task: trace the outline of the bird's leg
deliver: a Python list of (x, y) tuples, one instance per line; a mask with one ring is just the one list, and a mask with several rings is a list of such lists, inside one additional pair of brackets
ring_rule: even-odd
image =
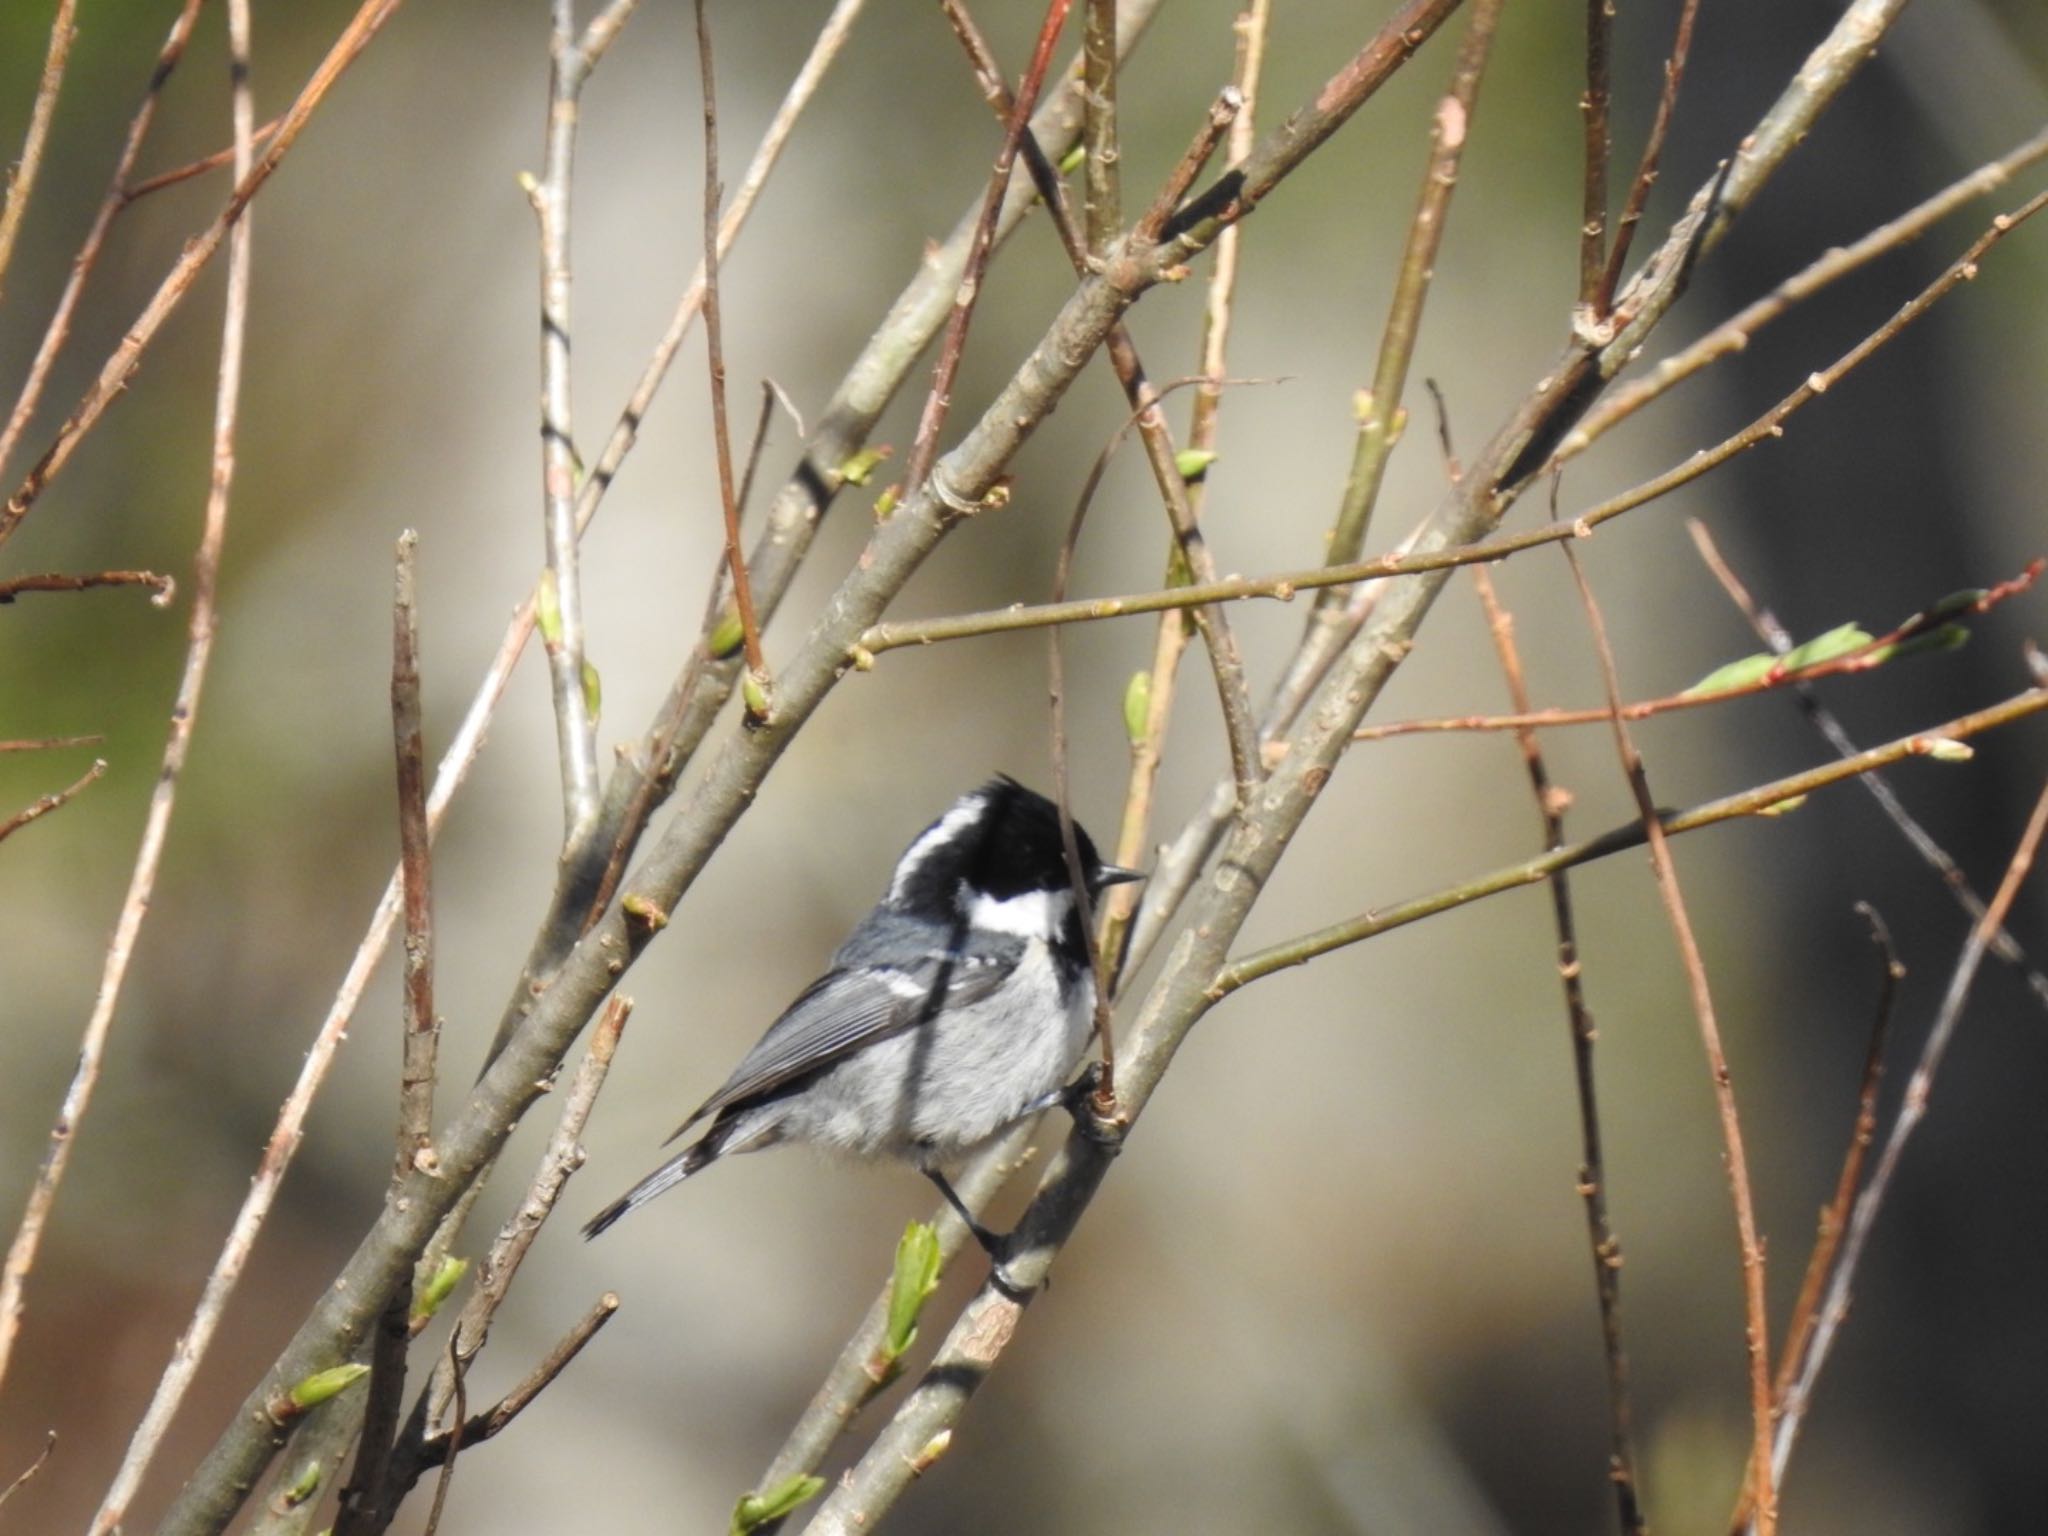
[(990, 1258), (1000, 1267), (1007, 1253), (1007, 1239), (991, 1231), (980, 1223), (938, 1168), (927, 1167), (922, 1170), (957, 1214)]

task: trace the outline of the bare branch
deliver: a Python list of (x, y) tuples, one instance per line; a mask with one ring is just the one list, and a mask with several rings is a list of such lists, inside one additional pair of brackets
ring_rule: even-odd
[[(1371, 387), (1358, 401), (1358, 427), (1353, 458), (1325, 554), (1327, 564), (1356, 562), (1363, 547), (1389, 458), (1405, 427), (1404, 390), (1476, 102), (1497, 27), (1499, 7), (1478, 9), (1467, 33), (1446, 94), (1437, 102), (1421, 191), (1409, 227), (1381, 340)], [(1319, 626), (1345, 601), (1341, 588), (1324, 588), (1309, 622)], [(1607, 0), (1592, 0), (1596, 8)]]
[[(96, 760), (86, 773), (65, 789), (44, 795), (29, 806), (0, 822), (0, 842), (20, 829), (63, 806), (104, 774), (108, 765), (104, 760)], [(4, 1316), (0, 1316), (0, 1347), (10, 1342), (11, 1328)], [(0, 1349), (0, 1365), (5, 1363), (4, 1349)]]
[[(1867, 921), (1879, 965), (1879, 990), (1862, 1073), (1856, 1118), (1832, 1199), (1821, 1212), (1818, 1232), (1787, 1328), (1773, 1385), (1774, 1403), (1781, 1408), (1808, 1348), (1818, 1316), (1818, 1307), (1860, 1183), (1865, 1156), (1875, 1134), (1885, 1047), (1898, 985), (1908, 973), (1895, 954), (1888, 929), (1876, 909), (1860, 901), (1855, 908)], [(1730, 1524), (1737, 1536), (1747, 1529), (1755, 1504), (1753, 1482), (1747, 1475)]]
[(133, 570), (108, 570), (76, 575), (56, 573), (35, 574), (0, 581), (0, 605), (12, 603), (22, 594), (36, 592), (73, 592), (103, 587), (140, 586), (149, 588), (153, 606), (166, 607), (173, 600), (176, 588), (175, 578), (153, 572)]
[(4, 1506), (13, 1495), (41, 1471), (53, 1452), (57, 1441), (56, 1430), (46, 1431), (46, 1439), (43, 1448), (23, 1471), (11, 1480), (5, 1488), (0, 1490), (0, 1508)]
[(22, 152), (9, 171), (4, 202), (0, 202), (0, 293), (4, 293), (4, 280), (39, 172), (50, 126), (76, 34), (75, 24), (76, 0), (59, 0), (52, 23), (45, 61), (34, 97)]
[(1619, 282), (1632, 240), (1658, 173), (1658, 167), (1688, 58), (1699, 0), (1684, 0), (1670, 54), (1663, 68), (1663, 83), (1652, 126), (1634, 179), (1616, 226), (1604, 273), (1590, 305), (1595, 317), (1604, 317), (1609, 311), (1613, 294)]
[(1579, 266), (1579, 304), (1596, 316), (1607, 239), (1609, 162), (1611, 153), (1611, 40), (1614, 0), (1586, 0), (1586, 89), (1580, 100), (1584, 137), (1582, 211)]
[(1120, 151), (1117, 115), (1117, 0), (1086, 0), (1083, 42), (1085, 228), (1087, 251), (1099, 260), (1122, 229)]
[[(125, 206), (159, 191), (231, 164), (235, 154), (233, 145), (221, 150), (122, 188), (118, 196)], [(257, 144), (266, 142), (284, 120), (281, 115), (256, 128), (255, 137)]]
[[(1628, 1364), (1622, 1333), (1620, 1285), (1623, 1254), (1609, 1214), (1594, 1062), (1596, 1029), (1585, 995), (1572, 895), (1567, 873), (1560, 868), (1548, 878), (1557, 938), (1557, 966), (1569, 1022), (1580, 1123), (1582, 1160), (1576, 1184), (1585, 1206), (1602, 1331), (1610, 1417), (1608, 1476), (1615, 1493), (1619, 1526), (1625, 1536), (1639, 1536), (1645, 1529), (1634, 1450)], [(1543, 830), (1546, 853), (1564, 848), (1564, 813), (1571, 796), (1552, 781), (1535, 730), (1524, 727), (1516, 735)], [(1526, 714), (1531, 701), (1513, 631), (1513, 618), (1500, 603), (1491, 578), (1483, 566), (1472, 573), (1514, 708)]]
[(714, 62), (705, 0), (696, 0), (695, 13), (701, 75), (704, 152), (703, 268), (705, 276), (703, 308), (716, 458), (725, 534), (725, 558), (741, 628), (747, 668), (756, 689), (760, 691), (762, 707), (755, 714), (768, 715), (769, 688), (752, 591), (741, 546), (740, 500), (735, 486), (727, 408), (718, 283), (718, 214), (722, 191), (718, 178), (718, 141)]
[(1773, 1448), (1773, 1473), (1781, 1478), (1799, 1433), (1814, 1385), (1846, 1317), (1856, 1272), (1908, 1139), (1926, 1113), (1935, 1074), (1953, 1038), (1976, 975), (1994, 933), (2002, 926), (2048, 828), (2048, 783), (2044, 786), (1999, 886), (1963, 947), (1934, 1022), (1907, 1084), (1901, 1105), (1869, 1182), (1857, 1199), (1808, 1351), (1782, 1403)]
[(581, 89), (595, 63), (578, 46), (573, 0), (553, 0), (548, 108), (542, 173), (526, 188), (538, 221), (540, 257), (540, 375), (544, 545), (546, 552), (540, 619), (555, 717), (563, 804), (565, 849), (575, 849), (587, 834), (597, 811), (596, 713), (586, 681), (587, 655), (580, 576), (576, 506), (581, 465), (575, 448), (571, 362), (571, 197)]
[(1574, 548), (1562, 545), (1585, 609), (1607, 694), (1617, 751), (1641, 815), (1656, 881), (1682, 960), (1720, 1116), (1725, 1158), (1739, 1236), (1745, 1307), (1745, 1345), (1749, 1368), (1753, 1433), (1752, 1466), (1759, 1536), (1771, 1536), (1776, 1527), (1776, 1503), (1770, 1456), (1772, 1413), (1763, 1248), (1755, 1222), (1752, 1188), (1736, 1102), (1708, 980), (1642, 761), (1623, 719), (1617, 668), (1601, 614)]
[(970, 323), (994, 241), (996, 226), (1018, 150), (1050, 64), (1052, 51), (1072, 0), (1048, 0), (1030, 65), (1022, 78), (983, 201), (982, 210), (948, 322), (932, 385), (922, 411), (904, 481), (905, 491), (913, 495), (921, 490), (938, 457), (938, 439), (951, 403), (951, 391), (962, 359)]

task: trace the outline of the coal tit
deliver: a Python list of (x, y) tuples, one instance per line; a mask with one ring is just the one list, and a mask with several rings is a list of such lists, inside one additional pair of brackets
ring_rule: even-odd
[[(1091, 1035), (1096, 991), (1053, 802), (1004, 776), (963, 796), (911, 843), (897, 862), (887, 892), (836, 952), (829, 968), (775, 1021), (726, 1082), (678, 1128), (671, 1142), (708, 1117), (707, 1132), (588, 1222), (587, 1238), (723, 1156), (795, 1141), (862, 1158), (895, 1157), (913, 1163), (933, 1181), (991, 1255), (1001, 1259), (1001, 1242), (969, 1214), (941, 1171), (1020, 1119), (1059, 1102)], [(1087, 833), (1075, 826), (1081, 871), (1091, 895), (1140, 875), (1102, 862)]]

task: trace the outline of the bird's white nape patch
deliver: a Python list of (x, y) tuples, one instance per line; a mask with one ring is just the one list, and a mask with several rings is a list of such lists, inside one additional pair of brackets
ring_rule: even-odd
[(893, 874), (887, 900), (900, 900), (923, 864), (931, 855), (956, 839), (977, 822), (986, 809), (986, 797), (978, 791), (962, 797), (948, 812), (916, 839), (900, 858)]
[(1004, 934), (1026, 939), (1054, 939), (1072, 905), (1073, 897), (1071, 890), (1062, 889), (1057, 891), (1036, 890), (1004, 898), (981, 894), (973, 895), (967, 919), (973, 929)]

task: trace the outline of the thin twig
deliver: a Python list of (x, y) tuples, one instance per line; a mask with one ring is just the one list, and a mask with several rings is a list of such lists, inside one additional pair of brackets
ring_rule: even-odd
[[(1176, 609), (1162, 613), (1157, 627), (1140, 732), (1131, 742), (1131, 759), (1114, 861), (1124, 867), (1142, 867), (1151, 833), (1153, 798), (1175, 699), (1178, 667), (1190, 636), (1187, 612)], [(1197, 372), (1201, 375), (1190, 412), (1187, 446), (1196, 455), (1214, 455), (1219, 437), (1220, 413), (1242, 233), (1234, 224), (1217, 240), (1205, 302)], [(1250, 8), (1235, 18), (1236, 60), (1231, 83), (1241, 103), (1227, 140), (1226, 169), (1240, 167), (1256, 140), (1256, 104), (1270, 19), (1271, 0), (1252, 0)], [(1099, 943), (1112, 984), (1120, 979), (1140, 895), (1135, 883), (1112, 887), (1105, 898)], [(1191, 516), (1199, 523), (1209, 482), (1206, 471), (1186, 485)], [(1176, 547), (1167, 559), (1167, 581), (1187, 572)]]
[[(1371, 387), (1359, 398), (1354, 452), (1325, 554), (1327, 564), (1356, 562), (1363, 547), (1389, 459), (1405, 425), (1404, 392), (1480, 86), (1491, 51), (1501, 7), (1493, 4), (1474, 7), (1448, 89), (1437, 103), (1421, 189), (1409, 227), (1382, 334)], [(1309, 622), (1319, 626), (1327, 612), (1344, 604), (1341, 588), (1324, 588)], [(1591, 0), (1596, 9), (1607, 0)]]
[(1776, 1503), (1771, 1462), (1772, 1401), (1763, 1249), (1755, 1221), (1752, 1187), (1736, 1102), (1707, 976), (1641, 758), (1623, 719), (1617, 667), (1598, 606), (1574, 549), (1563, 545), (1587, 618), (1609, 703), (1617, 751), (1641, 815), (1657, 886), (1681, 954), (1720, 1118), (1725, 1158), (1740, 1243), (1740, 1263), (1744, 1284), (1745, 1340), (1752, 1410), (1752, 1460), (1759, 1536), (1771, 1536), (1776, 1527)]
[(1590, 317), (1599, 318), (1597, 303), (1605, 263), (1608, 211), (1608, 183), (1611, 148), (1611, 37), (1614, 0), (1586, 0), (1586, 89), (1580, 100), (1584, 140), (1578, 300)]
[[(75, 782), (63, 790), (47, 794), (0, 823), (0, 842), (25, 826), (62, 807), (105, 773), (108, 766), (104, 759), (98, 760)], [(0, 1317), (0, 1366), (5, 1362), (4, 1346), (10, 1341), (11, 1330), (4, 1317)]]
[(70, 266), (66, 282), (4, 428), (0, 428), (0, 474), (4, 472), (36, 408), (50, 372), (69, 335), (71, 318), (114, 219), (126, 205), (122, 190), (151, 124), (163, 86), (181, 58), (204, 0), (184, 0), (158, 53), (141, 101), (133, 116), (108, 187), (90, 228)]
[[(1750, 697), (1784, 688), (1802, 690), (1823, 678), (1869, 672), (1890, 662), (1915, 640), (1938, 636), (1937, 644), (1948, 643), (1964, 618), (1980, 614), (2031, 587), (2048, 567), (2048, 559), (2035, 559), (2017, 577), (1969, 596), (1968, 600), (1917, 613), (1892, 630), (1849, 649), (1801, 667), (1787, 667), (1780, 661), (1749, 681), (1701, 690), (1698, 685), (1678, 693), (1622, 705), (1621, 718), (1631, 722), (1681, 710)], [(1553, 708), (1498, 715), (1422, 718), (1360, 728), (1352, 738), (1360, 742), (1424, 733), (1515, 731), (1603, 723), (1612, 720), (1612, 711), (1600, 708), (1580, 709)], [(1789, 635), (1770, 640), (1781, 657), (1793, 650)]]
[[(118, 193), (124, 204), (132, 203), (163, 189), (197, 177), (232, 163), (235, 151), (231, 144), (224, 149), (126, 186)], [(284, 120), (281, 115), (256, 128), (255, 137), (256, 143), (266, 142)]]
[[(1956, 861), (1908, 810), (1882, 775), (1869, 775), (1863, 782), (1882, 810), (1938, 877), (1973, 921), (1982, 920), (1986, 905)], [(1721, 555), (1704, 523), (1691, 518), (1686, 526), (1705, 564), (1762, 641), (1781, 654), (1793, 647), (1793, 641), (1770, 610), (1758, 605)], [(2048, 976), (2034, 966), (2011, 933), (2002, 927), (1992, 937), (1992, 954), (2021, 971), (2038, 1000), (2048, 1007)], [(1797, 694), (1803, 711), (1835, 751), (1846, 756), (1858, 750), (1843, 724), (1808, 689)]]
[[(431, 842), (426, 818), (416, 562), (418, 534), (408, 528), (396, 542), (391, 689), (405, 925), (399, 1111), (392, 1183), (395, 1190), (414, 1167), (433, 1168), (432, 1122), (439, 1026), (434, 1006), (434, 935), (432, 915)], [(335, 1536), (370, 1536), (386, 1527), (396, 1507), (386, 1490), (402, 1408), (411, 1327), (412, 1288), (395, 1290), (374, 1334), (357, 1457), (342, 1496)]]
[[(463, 1374), (457, 1370), (454, 1375), (454, 1396), (455, 1416), (448, 1435), (445, 1458), (442, 1463), (424, 1529), (427, 1536), (433, 1536), (437, 1532), (451, 1486), (455, 1463), (462, 1447), (467, 1425), (467, 1398)], [(451, 1359), (456, 1341), (451, 1333), (448, 1348)]]
[(995, 227), (1017, 154), (1050, 63), (1052, 50), (1071, 5), (1071, 0), (1048, 0), (1030, 65), (1020, 82), (1007, 128), (992, 171), (962, 280), (956, 294), (930, 389), (921, 414), (903, 484), (907, 495), (921, 490), (938, 456), (938, 439), (951, 403), (951, 395), (994, 240)]
[[(1567, 873), (1560, 868), (1548, 880), (1557, 937), (1557, 967), (1567, 1010), (1581, 1132), (1581, 1163), (1576, 1186), (1585, 1207), (1602, 1332), (1610, 1417), (1608, 1476), (1615, 1493), (1620, 1528), (1625, 1536), (1635, 1536), (1645, 1530), (1633, 1444), (1629, 1371), (1622, 1330), (1620, 1285), (1623, 1253), (1609, 1214), (1594, 1060), (1597, 1032), (1585, 995), (1572, 894)], [(1546, 853), (1564, 848), (1564, 813), (1571, 795), (1552, 781), (1536, 732), (1525, 726), (1516, 735), (1543, 830)], [(1513, 705), (1518, 711), (1527, 712), (1531, 699), (1514, 636), (1513, 616), (1500, 604), (1492, 579), (1483, 566), (1472, 573)]]
[(703, 311), (718, 478), (723, 514), (726, 562), (742, 632), (746, 666), (765, 706), (752, 712), (767, 716), (768, 683), (750, 582), (740, 542), (740, 504), (735, 485), (727, 410), (718, 281), (718, 219), (722, 190), (718, 177), (718, 142), (714, 60), (705, 0), (694, 0), (700, 66), (704, 133), (703, 257), (705, 277)]
[(1846, 1316), (1857, 1270), (1879, 1212), (1887, 1196), (1906, 1143), (1926, 1113), (1934, 1077), (1953, 1038), (1976, 975), (1994, 933), (2000, 928), (2033, 862), (2048, 822), (2048, 783), (2044, 786), (1999, 886), (1963, 947), (1935, 1020), (1908, 1081), (1901, 1105), (1869, 1181), (1856, 1202), (1808, 1351), (1782, 1403), (1773, 1450), (1773, 1473), (1781, 1478), (1799, 1432), (1815, 1384)]
[(581, 90), (593, 64), (578, 47), (573, 0), (552, 0), (548, 105), (542, 172), (526, 189), (538, 221), (540, 265), (540, 387), (544, 546), (547, 558), (541, 622), (556, 728), (566, 850), (577, 849), (595, 818), (600, 790), (596, 745), (596, 715), (586, 677), (587, 659), (576, 511), (580, 465), (574, 441), (574, 397), (571, 362), (571, 198)]
[(22, 594), (36, 592), (73, 592), (102, 587), (141, 586), (150, 588), (152, 605), (159, 607), (168, 606), (175, 596), (176, 585), (174, 577), (149, 571), (131, 570), (109, 570), (75, 575), (56, 573), (35, 574), (0, 581), (0, 605), (12, 603)]
[(62, 737), (19, 739), (0, 739), (0, 754), (52, 750), (101, 744), (105, 738), (100, 733)]
[[(217, 627), (217, 581), (229, 507), (249, 291), (249, 222), (237, 220), (231, 237), (215, 407), (211, 470), (200, 541), (193, 562), (188, 646), (163, 755), (126, 894), (105, 956), (97, 995), (81, 1041), (78, 1063), (50, 1134), (49, 1142), (0, 1278), (0, 1378), (4, 1376), (24, 1304), (24, 1290), (83, 1119), (99, 1077), (121, 991), (153, 890), (182, 771), (187, 759)], [(233, 118), (243, 180), (249, 183), (253, 113), (248, 85), (246, 13), (241, 26), (230, 31), (234, 69)]]
[(396, 1166), (399, 1177), (422, 1157), (430, 1158), (439, 1025), (434, 1003), (434, 945), (430, 833), (426, 805), (416, 569), (417, 532), (408, 529), (398, 539), (393, 622), (394, 651), (391, 683), (404, 913), (402, 1072)]
[(459, 1447), (480, 1443), (500, 1433), (563, 1371), (618, 1310), (621, 1298), (608, 1291), (593, 1306), (588, 1313), (561, 1338), (522, 1381), (492, 1408), (463, 1421), (460, 1425), (428, 1439), (421, 1448), (420, 1470), (451, 1464)]
[(1659, 165), (1690, 51), (1699, 0), (1684, 0), (1671, 51), (1663, 67), (1663, 82), (1652, 126), (1634, 179), (1615, 228), (1604, 271), (1590, 306), (1595, 318), (1606, 317), (1622, 273), (1635, 230), (1642, 217), (1651, 190), (1657, 178)]
[(1743, 350), (1758, 332), (1798, 303), (1881, 256), (1916, 239), (1956, 209), (2005, 185), (2015, 174), (2048, 156), (2048, 131), (2042, 131), (1999, 159), (1981, 166), (1904, 213), (1848, 245), (1833, 248), (1757, 300), (1680, 351), (1658, 362), (1643, 379), (1618, 387), (1592, 409), (1558, 448), (1558, 462), (1568, 461), (1620, 421), (1642, 409), (1671, 388), (1725, 356)]
[(1119, 132), (1117, 118), (1117, 0), (1086, 0), (1083, 37), (1084, 147), (1084, 221), (1088, 253), (1097, 260), (1103, 259), (1122, 226)]
[[(1786, 1331), (1773, 1384), (1774, 1403), (1781, 1407), (1807, 1351), (1818, 1316), (1818, 1307), (1860, 1185), (1863, 1165), (1877, 1126), (1878, 1097), (1883, 1075), (1884, 1051), (1899, 983), (1907, 976), (1906, 967), (1896, 958), (1888, 928), (1873, 906), (1859, 901), (1855, 909), (1867, 921), (1879, 967), (1878, 995), (1861, 1077), (1857, 1113), (1832, 1199), (1821, 1211), (1817, 1234)], [(1753, 1510), (1753, 1482), (1746, 1476), (1730, 1525), (1735, 1534), (1746, 1530)]]
[(0, 544), (5, 542), (111, 404), (124, 391), (147, 349), (215, 254), (341, 76), (399, 7), (403, 0), (365, 0), (308, 79), (267, 148), (238, 180), (222, 209), (204, 231), (184, 244), (179, 258), (111, 354), (49, 446), (0, 509)]
[[(228, 20), (229, 69), (238, 202), (230, 199), (228, 258), (209, 485), (202, 532), (192, 569), (192, 604), (186, 660), (133, 874), (106, 958), (78, 1069), (59, 1121), (46, 1167), (49, 1193), (33, 1219), (39, 1229), (97, 1076), (141, 924), (148, 910), (182, 772), (187, 760), (217, 628), (218, 580), (231, 497), (250, 286), (251, 230), (246, 201), (262, 183), (253, 140), (255, 122), (250, 56), (250, 18), (247, 0), (230, 0)], [(178, 1392), (163, 1389), (182, 1370), (188, 1382), (211, 1335), (210, 1322), (198, 1321), (181, 1342), (89, 1528), (93, 1536), (118, 1528), (176, 1406)], [(267, 162), (273, 168), (328, 87), (396, 5), (390, 0), (380, 11), (365, 5), (323, 62), (270, 146)]]
[(57, 1442), (57, 1431), (48, 1430), (43, 1448), (23, 1471), (10, 1481), (4, 1490), (0, 1490), (0, 1508), (4, 1506), (19, 1489), (35, 1477), (49, 1460)]
[(75, 38), (76, 0), (59, 0), (53, 19), (45, 59), (32, 105), (21, 156), (9, 170), (4, 203), (0, 203), (0, 294), (4, 294), (5, 278), (40, 168), (49, 130)]

